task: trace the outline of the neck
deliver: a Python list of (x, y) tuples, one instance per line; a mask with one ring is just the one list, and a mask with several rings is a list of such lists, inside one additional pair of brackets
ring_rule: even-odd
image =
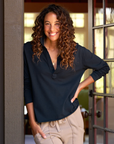
[(52, 50), (52, 51), (57, 49), (57, 41), (52, 42), (54, 41), (45, 40), (44, 45), (47, 49)]

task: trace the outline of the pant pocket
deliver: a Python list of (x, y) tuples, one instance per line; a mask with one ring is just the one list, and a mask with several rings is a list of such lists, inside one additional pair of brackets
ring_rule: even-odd
[(42, 122), (40, 125), (41, 129), (44, 133), (47, 132), (49, 128), (48, 129), (49, 125), (49, 122)]
[(34, 136), (34, 140), (36, 144), (40, 144), (41, 135), (38, 133)]
[[(50, 137), (49, 126), (49, 122), (42, 122), (41, 124), (40, 122), (40, 127), (42, 131), (46, 136), (48, 139)], [(36, 144), (42, 144), (45, 139), (42, 137), (40, 133), (38, 133), (34, 136), (34, 140)]]

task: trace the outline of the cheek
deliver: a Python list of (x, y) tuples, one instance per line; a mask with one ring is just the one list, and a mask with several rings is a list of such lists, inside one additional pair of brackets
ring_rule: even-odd
[(58, 29), (61, 27), (59, 25), (55, 25), (55, 28)]
[(45, 33), (48, 29), (49, 31), (49, 27), (44, 26), (44, 31)]
[(56, 26), (56, 30), (59, 31), (60, 31), (60, 26)]

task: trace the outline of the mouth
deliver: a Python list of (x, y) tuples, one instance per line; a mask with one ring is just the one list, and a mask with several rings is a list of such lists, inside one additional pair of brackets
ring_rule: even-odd
[(54, 36), (58, 33), (49, 33), (50, 36)]

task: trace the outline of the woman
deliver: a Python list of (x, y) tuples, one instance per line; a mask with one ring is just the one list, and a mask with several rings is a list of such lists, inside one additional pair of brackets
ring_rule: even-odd
[[(105, 62), (85, 48), (81, 46), (73, 41), (74, 37), (74, 31), (73, 24), (68, 12), (66, 10), (59, 6), (52, 4), (43, 10), (37, 17), (35, 21), (35, 25), (33, 28), (33, 32), (32, 36), (33, 38), (32, 42), (27, 42), (24, 46), (24, 95), (28, 113), (29, 121), (36, 144), (83, 144), (83, 138), (84, 130), (83, 121), (80, 110), (79, 106), (78, 97), (79, 92), (85, 87), (92, 83), (103, 76), (109, 71), (109, 67)], [(80, 83), (81, 77), (84, 71), (89, 68), (94, 69), (93, 73), (86, 79)]]

